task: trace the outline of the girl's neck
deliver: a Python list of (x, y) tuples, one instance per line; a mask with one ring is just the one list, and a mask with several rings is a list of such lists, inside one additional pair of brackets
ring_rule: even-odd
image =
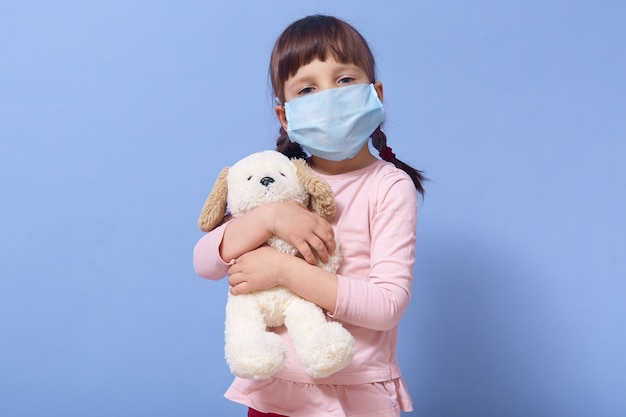
[(332, 161), (313, 156), (310, 157), (309, 162), (310, 166), (318, 173), (328, 175), (335, 175), (349, 172), (364, 168), (374, 163), (377, 159), (370, 151), (367, 142), (362, 149), (352, 158), (341, 161)]

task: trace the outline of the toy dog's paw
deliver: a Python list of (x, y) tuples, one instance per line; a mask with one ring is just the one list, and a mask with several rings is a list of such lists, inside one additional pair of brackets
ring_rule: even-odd
[(274, 333), (268, 332), (257, 335), (258, 337), (248, 339), (244, 342), (240, 341), (237, 343), (226, 343), (226, 359), (232, 373), (237, 376), (248, 379), (263, 379), (268, 378), (282, 368), (286, 359), (286, 349), (280, 336)]
[(337, 322), (329, 322), (327, 326), (324, 326), (316, 330), (311, 336), (311, 344), (300, 354), (300, 359), (307, 373), (315, 378), (322, 378), (330, 375), (342, 369), (349, 364), (353, 356), (353, 348), (354, 340), (351, 334)]

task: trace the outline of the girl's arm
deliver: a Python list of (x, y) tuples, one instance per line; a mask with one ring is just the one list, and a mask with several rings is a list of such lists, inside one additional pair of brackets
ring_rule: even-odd
[(370, 229), (372, 240), (370, 246), (369, 271), (365, 277), (351, 277), (333, 274), (293, 256), (280, 253), (270, 247), (262, 247), (242, 255), (228, 271), (232, 294), (237, 295), (281, 285), (324, 309), (334, 318), (361, 327), (377, 330), (386, 330), (397, 326), (409, 302), (412, 282), (417, 213), (417, 199), (415, 190), (408, 176), (400, 181), (396, 177), (382, 182), (380, 188), (383, 194), (377, 201), (376, 216), (371, 220)]
[(197, 244), (194, 250), (194, 266), (197, 274), (202, 277), (210, 279), (219, 279), (227, 274), (229, 265), (237, 258), (244, 254), (261, 246), (270, 236), (275, 235), (290, 243), (300, 251), (308, 262), (315, 263), (315, 252), (325, 262), (328, 258), (328, 254), (335, 250), (334, 232), (328, 222), (311, 212), (307, 208), (296, 202), (291, 201), (282, 203), (274, 203), (261, 206), (238, 218), (226, 219), (225, 223), (203, 236)]
[(193, 263), (196, 274), (203, 278), (217, 280), (227, 275), (229, 263), (224, 261), (219, 252), (219, 247), (221, 242), (228, 222), (228, 218), (226, 218), (224, 223), (206, 234), (196, 243), (193, 253)]
[(333, 317), (344, 322), (375, 330), (387, 330), (397, 326), (409, 303), (413, 278), (417, 217), (417, 195), (411, 180), (406, 176), (389, 175), (382, 179), (378, 186), (376, 205), (370, 209), (373, 215), (370, 219), (369, 229), (371, 237), (369, 255), (369, 270), (366, 277), (338, 275), (337, 304)]
[(337, 276), (315, 265), (310, 264), (300, 258), (280, 252), (268, 246), (264, 246), (240, 256), (228, 271), (232, 295), (238, 295), (278, 286), (284, 286), (299, 296), (312, 302), (332, 314), (335, 309), (337, 297)]
[(316, 263), (315, 252), (324, 263), (328, 260), (328, 256), (335, 248), (334, 233), (332, 228), (328, 222), (309, 210), (301, 204), (294, 201), (265, 204), (254, 209), (244, 215), (229, 222), (220, 246), (220, 252), (223, 259), (229, 261), (236, 258), (249, 251), (257, 248), (274, 235), (294, 246), (302, 255), (306, 261), (312, 264)]

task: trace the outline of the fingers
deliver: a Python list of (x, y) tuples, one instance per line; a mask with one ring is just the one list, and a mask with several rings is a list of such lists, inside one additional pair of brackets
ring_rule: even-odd
[(251, 292), (246, 282), (239, 284), (231, 287), (229, 291), (233, 295), (240, 295), (245, 294)]
[(230, 287), (235, 287), (239, 282), (236, 276), (236, 273), (232, 271), (232, 266), (228, 271), (228, 283)]
[(315, 255), (309, 243), (305, 237), (293, 236), (291, 244), (304, 259), (309, 263), (315, 263)]
[(315, 265), (315, 253), (325, 262), (328, 258), (328, 254), (335, 250), (334, 232), (331, 226), (328, 222), (309, 210), (301, 204), (294, 201), (279, 203), (278, 210), (273, 218), (273, 225), (271, 233), (292, 244), (303, 256), (306, 261)]
[(268, 246), (263, 246), (252, 251), (246, 253), (235, 259), (228, 270), (228, 282), (231, 287), (230, 294), (239, 295), (275, 287), (278, 283), (281, 272), (281, 263), (280, 259), (281, 253)]
[(325, 220), (312, 213), (308, 212), (310, 224), (305, 224), (297, 232), (298, 234), (293, 237), (293, 245), (302, 255), (307, 262), (314, 265), (317, 263), (317, 258), (323, 262), (327, 262), (330, 254), (334, 252), (336, 245), (334, 237), (334, 232), (329, 223)]
[(327, 230), (323, 232), (323, 237), (316, 235), (312, 236), (310, 240), (309, 245), (313, 251), (317, 254), (320, 260), (324, 263), (328, 262), (330, 255), (335, 252), (336, 246), (336, 242), (334, 238), (334, 234), (332, 229), (329, 225)]
[(244, 274), (240, 272), (235, 262), (228, 270), (228, 283), (230, 287), (230, 294), (235, 295), (245, 294), (249, 285), (246, 281), (243, 281)]
[[(331, 253), (331, 249), (327, 245), (327, 243), (316, 235), (311, 235), (308, 241), (295, 242), (294, 246), (308, 263), (315, 265), (317, 262), (317, 258), (323, 262), (327, 262), (329, 257), (329, 253)], [(334, 240), (332, 240), (333, 244), (334, 246)]]

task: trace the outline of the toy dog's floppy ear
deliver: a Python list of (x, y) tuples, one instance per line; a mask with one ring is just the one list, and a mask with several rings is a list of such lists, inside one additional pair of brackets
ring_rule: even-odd
[(226, 212), (228, 188), (227, 185), (227, 175), (230, 168), (226, 167), (220, 173), (214, 185), (212, 190), (203, 207), (198, 222), (198, 227), (203, 231), (207, 232), (215, 228), (222, 220)]
[(292, 163), (296, 166), (298, 178), (310, 196), (310, 205), (314, 212), (323, 218), (328, 219), (334, 216), (336, 212), (336, 208), (333, 191), (328, 183), (314, 174), (304, 159), (291, 159)]

